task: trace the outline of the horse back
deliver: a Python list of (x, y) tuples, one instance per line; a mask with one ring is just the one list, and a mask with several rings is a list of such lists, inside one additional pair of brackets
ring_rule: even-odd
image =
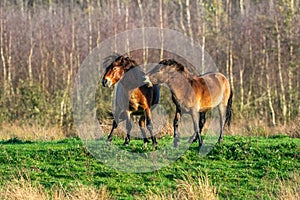
[(194, 78), (194, 82), (193, 87), (197, 94), (197, 96), (201, 105), (200, 107), (205, 110), (208, 110), (220, 104), (224, 99), (228, 99), (230, 97), (227, 97), (230, 92), (230, 85), (227, 79), (223, 74), (219, 73), (208, 73), (201, 76), (198, 76)]

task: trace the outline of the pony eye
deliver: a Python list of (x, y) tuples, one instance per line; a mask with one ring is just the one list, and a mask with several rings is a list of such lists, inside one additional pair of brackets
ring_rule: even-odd
[(116, 71), (117, 69), (117, 67), (113, 67), (113, 71)]

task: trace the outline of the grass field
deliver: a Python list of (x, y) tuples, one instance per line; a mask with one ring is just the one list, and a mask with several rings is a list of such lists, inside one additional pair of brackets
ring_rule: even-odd
[[(221, 146), (217, 145), (206, 157), (199, 157), (197, 150), (197, 144), (192, 144), (185, 154), (171, 164), (157, 171), (149, 173), (131, 173), (121, 172), (107, 166), (90, 155), (83, 145), (81, 140), (77, 138), (70, 138), (57, 141), (25, 141), (14, 139), (0, 141), (0, 199), (9, 199), (17, 195), (31, 195), (35, 194), (42, 195), (35, 198), (62, 199), (108, 199), (196, 199), (206, 198), (227, 199), (297, 199), (300, 195), (300, 139), (281, 135), (269, 137), (258, 137), (226, 136)], [(151, 151), (151, 148), (136, 148), (142, 145), (142, 141), (132, 140), (131, 145), (125, 148), (129, 151)], [(159, 139), (159, 145), (163, 146), (173, 141), (169, 135)], [(117, 144), (122, 143), (123, 139), (115, 137), (113, 142)], [(209, 197), (200, 196), (204, 193), (208, 195), (209, 191), (213, 195)]]

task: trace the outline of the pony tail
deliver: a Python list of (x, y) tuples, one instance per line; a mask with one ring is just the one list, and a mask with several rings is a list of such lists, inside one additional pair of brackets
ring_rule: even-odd
[(229, 98), (227, 103), (226, 112), (225, 124), (227, 124), (230, 129), (230, 125), (232, 116), (232, 111), (233, 113), (232, 108), (232, 100), (233, 94), (232, 90), (231, 90)]

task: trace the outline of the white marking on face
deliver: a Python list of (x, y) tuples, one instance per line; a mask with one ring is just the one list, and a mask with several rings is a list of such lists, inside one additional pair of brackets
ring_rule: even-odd
[(106, 78), (108, 88), (109, 87), (113, 86), (112, 85), (112, 80), (110, 78)]
[(144, 78), (145, 78), (144, 83), (148, 85), (148, 87), (153, 87), (153, 85), (151, 81), (150, 80), (149, 76), (145, 75)]

